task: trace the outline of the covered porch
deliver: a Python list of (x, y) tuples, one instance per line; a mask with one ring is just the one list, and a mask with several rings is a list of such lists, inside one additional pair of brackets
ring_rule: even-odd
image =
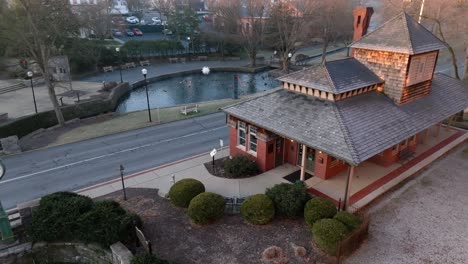
[(309, 178), (305, 182), (312, 194), (330, 199), (337, 204), (347, 202), (347, 206), (355, 208), (359, 208), (365, 205), (381, 194), (420, 170), (448, 151), (468, 138), (468, 134), (460, 129), (434, 126), (427, 133), (424, 139), (419, 138), (414, 154), (411, 158), (403, 161), (396, 162), (388, 166), (382, 166), (373, 161), (368, 160), (355, 167), (351, 167), (326, 180), (316, 177)]

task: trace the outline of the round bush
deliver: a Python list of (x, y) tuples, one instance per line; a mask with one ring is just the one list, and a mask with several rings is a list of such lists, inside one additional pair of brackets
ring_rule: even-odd
[(246, 221), (252, 224), (258, 225), (262, 225), (267, 223), (271, 221), (274, 217), (275, 213), (274, 203), (269, 197), (264, 194), (257, 194), (247, 198), (241, 205), (240, 210), (241, 214)]
[(76, 230), (80, 228), (77, 220), (82, 214), (87, 212), (92, 209), (93, 203), (90, 198), (73, 193), (65, 192), (58, 192), (44, 196), (41, 200), (38, 208), (33, 215), (32, 221), (27, 230), (33, 241), (45, 241), (47, 242), (61, 240), (67, 241), (76, 239)]
[(346, 226), (337, 220), (333, 219), (320, 219), (313, 225), (312, 229), (314, 240), (318, 247), (324, 251), (331, 255), (336, 255), (338, 247), (340, 242), (347, 232)]
[(293, 184), (281, 183), (267, 189), (266, 194), (274, 203), (276, 213), (285, 216), (294, 218), (299, 217), (303, 215), (304, 207), (308, 200), (310, 200), (310, 196), (306, 188), (302, 182)]
[(177, 182), (170, 188), (169, 193), (169, 197), (172, 204), (178, 207), (188, 207), (192, 199), (199, 194), (205, 192), (205, 188), (203, 184), (199, 180), (188, 178), (190, 179), (183, 179)]
[(132, 258), (130, 264), (176, 264), (172, 262), (171, 262), (161, 259), (155, 255), (147, 253), (142, 255), (137, 255), (133, 257)]
[(257, 175), (259, 171), (258, 167), (255, 161), (253, 160), (249, 157), (245, 155), (237, 155), (232, 158), (233, 159), (228, 159), (224, 161), (224, 168), (226, 173), (232, 178), (239, 178)]
[(332, 218), (337, 214), (337, 209), (333, 203), (329, 200), (321, 197), (317, 197), (308, 201), (304, 209), (304, 216), (305, 220), (308, 224), (312, 226), (315, 222), (321, 219), (328, 218)]
[(348, 212), (344, 211), (339, 211), (334, 217), (334, 218), (342, 223), (347, 227), (348, 231), (352, 231), (353, 230), (362, 224), (362, 220), (358, 217)]
[(214, 221), (218, 219), (223, 215), (225, 208), (225, 201), (223, 197), (217, 194), (212, 193), (208, 192), (205, 192), (198, 195), (192, 199), (188, 208), (188, 215), (194, 223), (199, 224), (206, 224)]

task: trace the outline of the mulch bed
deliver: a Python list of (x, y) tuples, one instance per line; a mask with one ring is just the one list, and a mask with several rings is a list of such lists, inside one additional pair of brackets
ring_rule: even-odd
[(217, 159), (214, 162), (214, 167), (212, 161), (205, 163), (204, 164), (205, 168), (208, 170), (211, 175), (218, 177), (233, 179), (247, 178), (255, 176), (261, 173), (258, 173), (254, 175), (250, 175), (242, 177), (235, 177), (225, 172), (224, 167), (224, 161), (230, 158), (228, 157), (223, 157), (225, 158)]
[[(283, 249), (290, 263), (332, 263), (329, 258), (316, 251), (312, 245), (312, 236), (310, 227), (306, 225), (303, 219), (289, 220), (276, 218), (272, 223), (262, 226), (247, 225), (239, 215), (226, 215), (213, 224), (204, 226), (192, 225), (186, 214), (186, 209), (173, 207), (169, 201), (158, 196), (156, 189), (136, 189), (128, 188), (127, 193), (128, 201), (123, 201), (121, 192), (115, 192), (98, 199), (113, 199), (117, 201), (125, 208), (140, 215), (144, 221), (143, 232), (152, 243), (154, 252), (163, 258), (181, 264), (225, 264), (274, 263), (262, 261), (262, 251), (271, 246), (277, 246)], [(307, 248), (307, 256), (298, 258), (294, 254), (293, 245), (301, 246)]]

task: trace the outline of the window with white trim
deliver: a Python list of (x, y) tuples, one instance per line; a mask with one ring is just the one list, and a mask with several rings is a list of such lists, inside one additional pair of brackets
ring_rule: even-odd
[(245, 122), (239, 121), (238, 122), (238, 145), (244, 148), (246, 147), (246, 126)]
[(250, 125), (249, 128), (249, 151), (256, 153), (257, 151), (257, 138), (256, 134), (257, 132), (257, 128), (253, 126)]

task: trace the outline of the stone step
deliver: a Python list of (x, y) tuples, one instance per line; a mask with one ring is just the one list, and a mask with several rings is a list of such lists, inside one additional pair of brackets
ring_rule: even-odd
[(18, 83), (16, 84), (10, 85), (8, 86), (0, 87), (0, 94), (2, 94), (18, 90), (25, 88), (26, 88), (26, 85), (22, 83)]

